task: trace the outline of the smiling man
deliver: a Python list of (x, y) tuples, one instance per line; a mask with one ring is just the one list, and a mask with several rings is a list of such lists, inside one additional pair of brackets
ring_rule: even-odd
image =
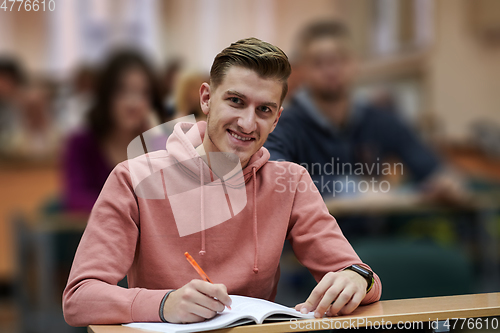
[[(265, 78), (264, 73), (259, 73), (254, 70), (240, 66), (233, 66), (222, 72), (218, 67), (223, 65), (216, 62), (212, 71), (211, 84), (204, 83), (200, 90), (200, 98), (203, 112), (207, 115), (207, 130), (204, 137), (203, 146), (206, 152), (231, 152), (239, 157), (243, 169), (253, 155), (262, 147), (268, 136), (275, 128), (282, 111), (281, 103), (286, 91), (286, 79), (291, 69), (283, 68), (281, 77), (271, 77)], [(212, 108), (216, 112), (209, 112)]]
[[(279, 261), (285, 239), (289, 240), (297, 257), (311, 272), (318, 283), (307, 300), (295, 307), (300, 312), (315, 311), (317, 316), (351, 313), (358, 305), (378, 301), (381, 293), (380, 279), (358, 257), (327, 210), (306, 169), (292, 162), (268, 162), (270, 156), (263, 144), (276, 126), (283, 110), (282, 103), (287, 91), (287, 80), (291, 70), (287, 57), (279, 48), (254, 38), (248, 38), (232, 44), (216, 56), (210, 72), (210, 84), (204, 83), (200, 89), (200, 102), (208, 122), (178, 123), (167, 142), (167, 151), (149, 153), (143, 170), (157, 170), (149, 184), (165, 192), (165, 197), (145, 198), (134, 184), (131, 169), (134, 159), (120, 163), (111, 173), (93, 209), (77, 252), (63, 298), (63, 308), (66, 321), (75, 326), (152, 321), (165, 321), (175, 323), (198, 322), (212, 317), (231, 304), (229, 293), (274, 300), (279, 278)], [(227, 175), (214, 171), (214, 153), (236, 157), (242, 167), (240, 187), (246, 193), (244, 205), (233, 200), (235, 188), (224, 184)], [(184, 258), (183, 252), (189, 252), (215, 283), (202, 282)], [(194, 212), (198, 218), (188, 218), (185, 223), (192, 223), (198, 228), (184, 233), (176, 220)], [(211, 194), (216, 183), (222, 184), (224, 202), (213, 201)], [(228, 219), (217, 224), (210, 212), (220, 210), (231, 215)], [(126, 274), (130, 288), (122, 288), (116, 285)], [(179, 200), (184, 206), (183, 212), (175, 212)], [(183, 198), (186, 193), (197, 193)]]

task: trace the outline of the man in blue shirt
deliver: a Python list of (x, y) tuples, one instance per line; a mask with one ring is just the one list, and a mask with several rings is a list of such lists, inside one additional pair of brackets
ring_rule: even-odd
[[(356, 67), (349, 46), (350, 41), (347, 29), (343, 24), (333, 21), (313, 23), (305, 29), (300, 36), (296, 55), (301, 79), (304, 85), (292, 98), (282, 114), (279, 125), (269, 137), (265, 145), (271, 154), (271, 159), (291, 161), (302, 165), (307, 168), (315, 183), (325, 199), (343, 194), (371, 191), (378, 192), (387, 192), (391, 186), (388, 181), (377, 181), (388, 176), (407, 176), (407, 172), (415, 182), (426, 185), (429, 193), (438, 198), (455, 196), (460, 186), (443, 172), (442, 164), (437, 157), (398, 116), (393, 108), (366, 104), (352, 103), (350, 93)], [(388, 163), (393, 157), (402, 163)]]

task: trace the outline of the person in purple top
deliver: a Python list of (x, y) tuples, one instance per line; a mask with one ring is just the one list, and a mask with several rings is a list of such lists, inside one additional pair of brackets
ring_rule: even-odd
[(63, 176), (63, 207), (66, 211), (86, 213), (90, 212), (108, 176), (117, 164), (127, 159), (127, 146), (135, 137), (158, 124), (163, 118), (163, 108), (159, 91), (158, 83), (148, 62), (139, 54), (133, 51), (125, 50), (112, 55), (103, 69), (97, 84), (94, 104), (89, 113), (86, 125), (69, 136), (63, 154), (62, 162)]

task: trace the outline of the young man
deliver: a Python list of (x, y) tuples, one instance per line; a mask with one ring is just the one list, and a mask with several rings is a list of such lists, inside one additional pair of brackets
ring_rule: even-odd
[[(351, 98), (351, 89), (356, 73), (357, 65), (352, 51), (349, 31), (343, 23), (332, 20), (316, 22), (306, 27), (299, 36), (295, 54), (298, 73), (304, 85), (291, 99), (276, 131), (271, 134), (265, 145), (271, 155), (271, 160), (284, 160), (294, 162), (308, 167), (314, 181), (325, 198), (331, 198), (338, 193), (346, 192), (353, 193), (356, 189), (346, 187), (346, 177), (352, 179), (361, 174), (379, 177), (387, 174), (387, 169), (378, 166), (389, 165), (387, 158), (395, 157), (402, 161), (405, 169), (404, 175), (410, 174), (415, 182), (422, 185), (431, 198), (454, 202), (464, 202), (465, 197), (459, 179), (448, 175), (450, 170), (445, 171), (440, 160), (397, 115), (396, 111), (392, 106), (382, 107), (371, 104), (354, 103)], [(394, 167), (390, 172), (401, 173), (403, 169)], [(362, 170), (358, 169), (358, 165), (367, 166)], [(385, 186), (382, 191), (387, 191)]]
[[(211, 318), (231, 304), (229, 293), (274, 300), (279, 275), (279, 261), (285, 239), (289, 239), (297, 257), (311, 272), (319, 283), (305, 302), (297, 305), (296, 310), (304, 312), (315, 311), (317, 316), (351, 313), (358, 305), (378, 301), (381, 293), (381, 281), (358, 257), (327, 210), (308, 173), (301, 166), (287, 162), (268, 162), (269, 153), (263, 146), (270, 132), (275, 129), (283, 109), (281, 105), (287, 91), (287, 79), (291, 70), (286, 56), (279, 48), (254, 38), (248, 38), (232, 44), (216, 56), (210, 72), (210, 84), (204, 83), (200, 89), (201, 108), (207, 116), (207, 122), (177, 124), (167, 143), (167, 151), (148, 153), (146, 162), (137, 164), (132, 159), (119, 164), (110, 175), (93, 209), (77, 252), (63, 298), (64, 317), (70, 325), (109, 324), (162, 320), (174, 323), (196, 322)], [(242, 169), (240, 186), (246, 198), (246, 204), (240, 205), (232, 199), (239, 186), (230, 183), (236, 176), (225, 177), (231, 170), (220, 177), (213, 167), (216, 163), (210, 158), (219, 153), (233, 161), (232, 156), (238, 157)], [(152, 180), (143, 187), (157, 185), (166, 195), (148, 196), (134, 181), (138, 173), (148, 174), (150, 169)], [(184, 252), (190, 252), (214, 283), (202, 282), (184, 257)], [(220, 180), (228, 202), (213, 204), (214, 184)], [(206, 216), (217, 218), (230, 210), (230, 218), (217, 224)], [(127, 274), (129, 289), (124, 289), (116, 285)], [(279, 176), (286, 180), (286, 191), (275, 181)]]

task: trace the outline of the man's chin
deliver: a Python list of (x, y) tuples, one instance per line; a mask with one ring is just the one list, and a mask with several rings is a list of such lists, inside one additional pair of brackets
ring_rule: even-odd
[(238, 158), (239, 161), (243, 169), (244, 168), (246, 167), (246, 165), (252, 156), (253, 154), (245, 152), (238, 151), (234, 151), (234, 149), (231, 153)]
[(234, 153), (235, 157), (236, 155), (243, 169), (245, 167), (247, 162), (250, 160), (251, 156), (251, 155), (248, 154)]
[(345, 97), (345, 94), (343, 90), (339, 89), (340, 90), (326, 90), (318, 92), (318, 94), (317, 94), (320, 98), (321, 99), (325, 101), (332, 102), (336, 101), (341, 100)]

